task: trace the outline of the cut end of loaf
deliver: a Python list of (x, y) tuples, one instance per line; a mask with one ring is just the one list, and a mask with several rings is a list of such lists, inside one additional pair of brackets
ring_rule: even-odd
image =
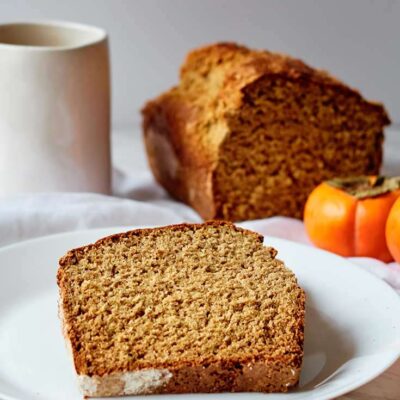
[(304, 293), (298, 285), (294, 274), (275, 258), (276, 250), (263, 246), (263, 237), (225, 222), (209, 222), (202, 224), (184, 224), (152, 229), (140, 229), (102, 239), (94, 244), (71, 251), (61, 259), (58, 274), (65, 336), (71, 347), (75, 366), (83, 393), (88, 396), (107, 396), (125, 394), (244, 391), (285, 391), (298, 382), (303, 352), (304, 304)]

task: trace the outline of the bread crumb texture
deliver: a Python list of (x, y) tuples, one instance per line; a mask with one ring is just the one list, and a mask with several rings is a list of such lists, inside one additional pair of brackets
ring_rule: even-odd
[[(276, 251), (263, 245), (261, 235), (238, 228), (229, 223), (211, 222), (206, 224), (180, 225), (151, 229), (136, 230), (103, 239), (95, 244), (71, 251), (61, 259), (58, 274), (66, 337), (71, 343), (76, 370), (91, 391), (87, 395), (95, 395), (101, 378), (143, 370), (169, 377), (162, 382), (168, 389), (152, 386), (139, 380), (129, 381), (134, 390), (123, 392), (127, 385), (121, 375), (115, 386), (122, 385), (114, 394), (168, 391), (172, 392), (238, 390), (284, 390), (297, 383), (303, 352), (304, 294), (293, 273), (275, 258)], [(207, 377), (202, 380), (205, 369)], [(170, 372), (176, 378), (170, 379)]]

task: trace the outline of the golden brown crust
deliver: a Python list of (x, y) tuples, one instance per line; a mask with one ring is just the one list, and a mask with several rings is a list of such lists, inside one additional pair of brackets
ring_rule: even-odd
[(211, 57), (213, 52), (219, 57), (227, 53), (239, 53), (245, 55), (245, 62), (239, 66), (240, 70), (235, 69), (231, 74), (227, 76), (226, 86), (234, 84), (241, 89), (248, 85), (268, 76), (281, 77), (288, 79), (308, 81), (312, 81), (319, 85), (327, 85), (336, 88), (341, 92), (357, 96), (362, 101), (366, 103), (381, 114), (382, 122), (384, 125), (390, 123), (389, 116), (381, 103), (377, 102), (364, 100), (359, 91), (346, 85), (326, 71), (311, 67), (299, 59), (294, 58), (286, 54), (267, 51), (268, 50), (253, 50), (233, 42), (224, 42), (202, 47), (194, 50), (189, 53), (181, 69), (181, 79), (192, 68), (196, 61), (204, 58)]
[(214, 164), (211, 160), (211, 155), (202, 151), (199, 144), (191, 140), (191, 136), (186, 134), (186, 127), (195, 114), (195, 109), (180, 98), (166, 96), (157, 102), (149, 103), (144, 112), (143, 126), (145, 134), (145, 145), (150, 166), (158, 183), (165, 187), (170, 194), (182, 201), (195, 206), (197, 210), (205, 220), (214, 218), (216, 214), (212, 188), (212, 175), (214, 168)]
[(159, 393), (205, 393), (228, 392), (286, 392), (298, 384), (300, 373), (300, 367), (291, 366), (287, 363), (274, 360), (265, 362), (265, 361), (260, 362), (254, 361), (246, 363), (242, 361), (223, 361), (205, 366), (199, 365), (180, 368), (172, 372), (173, 376), (166, 386), (162, 388)]
[(240, 362), (222, 361), (217, 363), (209, 364), (205, 366), (199, 365), (176, 367), (165, 373), (171, 377), (158, 387), (139, 392), (133, 392), (126, 389), (126, 382), (123, 374), (116, 374), (93, 378), (95, 390), (86, 391), (87, 397), (94, 397), (117, 396), (133, 394), (168, 394), (201, 393), (242, 392), (259, 392), (268, 393), (285, 392), (297, 386), (300, 378), (300, 367), (292, 367), (276, 361), (266, 363), (262, 362), (249, 363), (245, 364)]
[[(167, 372), (171, 376), (160, 387), (156, 387), (144, 393), (173, 393), (239, 391), (284, 392), (298, 383), (303, 355), (305, 295), (299, 287), (294, 327), (295, 339), (291, 348), (287, 348), (284, 354), (277, 356), (254, 356), (223, 359), (212, 359), (190, 360), (178, 362), (173, 365), (160, 363), (148, 367)], [(191, 229), (207, 225), (216, 227), (221, 226), (227, 226), (251, 236), (262, 244), (263, 236), (251, 231), (236, 227), (232, 223), (223, 221), (210, 221), (203, 224), (181, 224), (158, 228), (138, 229), (105, 237), (92, 244), (69, 251), (65, 256), (60, 259), (60, 267), (57, 274), (57, 280), (60, 290), (60, 307), (62, 311), (66, 306), (65, 300), (69, 296), (67, 283), (65, 279), (65, 269), (78, 263), (80, 258), (86, 253), (91, 250), (132, 235), (142, 235), (159, 230), (173, 230)], [(113, 369), (87, 378), (95, 380), (96, 392), (85, 392), (91, 396), (106, 396), (127, 394), (124, 378), (124, 374), (133, 371), (121, 369)], [(79, 356), (78, 351), (80, 344), (80, 338), (72, 327), (71, 315), (67, 311), (63, 317), (64, 333), (66, 340), (70, 343), (76, 371), (80, 375), (85, 373), (84, 362)], [(272, 257), (276, 257), (276, 250), (268, 248)]]
[[(205, 219), (218, 218), (238, 220), (236, 217), (221, 213), (221, 208), (217, 198), (218, 187), (214, 175), (222, 156), (221, 151), (231, 134), (230, 121), (248, 101), (247, 96), (251, 90), (262, 82), (281, 79), (287, 82), (297, 82), (307, 90), (310, 85), (330, 90), (342, 98), (351, 98), (365, 114), (372, 114), (376, 123), (376, 142), (374, 153), (370, 152), (368, 156), (371, 161), (365, 162), (364, 173), (377, 173), (381, 164), (382, 152), (382, 127), (390, 123), (387, 113), (381, 104), (364, 100), (359, 92), (347, 86), (326, 72), (312, 68), (301, 61), (285, 55), (263, 51), (251, 50), (233, 43), (220, 43), (191, 51), (188, 55), (181, 69), (180, 85), (146, 104), (143, 110), (143, 131), (149, 163), (156, 179), (172, 196), (190, 205)], [(344, 130), (359, 129), (350, 115), (345, 121)], [(298, 217), (301, 213), (301, 209), (290, 215)], [(256, 217), (269, 216), (262, 212)]]

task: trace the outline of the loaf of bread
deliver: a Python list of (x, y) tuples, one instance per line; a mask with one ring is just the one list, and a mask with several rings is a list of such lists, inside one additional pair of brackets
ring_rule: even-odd
[(245, 220), (280, 215), (301, 218), (307, 196), (316, 185), (323, 181), (334, 177), (377, 174), (381, 165), (382, 153), (383, 128), (390, 121), (382, 105), (366, 101), (359, 93), (322, 71), (311, 68), (301, 61), (287, 56), (266, 51), (255, 51), (229, 42), (196, 49), (188, 55), (181, 69), (179, 85), (147, 104), (143, 110), (144, 137), (150, 165), (156, 179), (172, 196), (190, 205), (205, 219)]
[(305, 297), (293, 273), (275, 258), (276, 250), (263, 246), (263, 237), (225, 222), (210, 222), (205, 224), (179, 225), (150, 229), (141, 229), (105, 238), (91, 245), (70, 251), (60, 261), (58, 280), (60, 291), (60, 315), (63, 321), (63, 333), (72, 352), (75, 367), (83, 394), (90, 397), (111, 396), (135, 394), (238, 391), (285, 392), (298, 383), (303, 353), (303, 337)]

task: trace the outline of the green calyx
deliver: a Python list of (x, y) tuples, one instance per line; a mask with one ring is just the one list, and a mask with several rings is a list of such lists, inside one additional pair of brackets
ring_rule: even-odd
[(400, 189), (400, 177), (388, 177), (380, 176), (376, 177), (358, 176), (357, 177), (337, 178), (327, 181), (329, 185), (344, 191), (350, 195), (355, 197), (358, 199), (362, 199), (379, 196)]

